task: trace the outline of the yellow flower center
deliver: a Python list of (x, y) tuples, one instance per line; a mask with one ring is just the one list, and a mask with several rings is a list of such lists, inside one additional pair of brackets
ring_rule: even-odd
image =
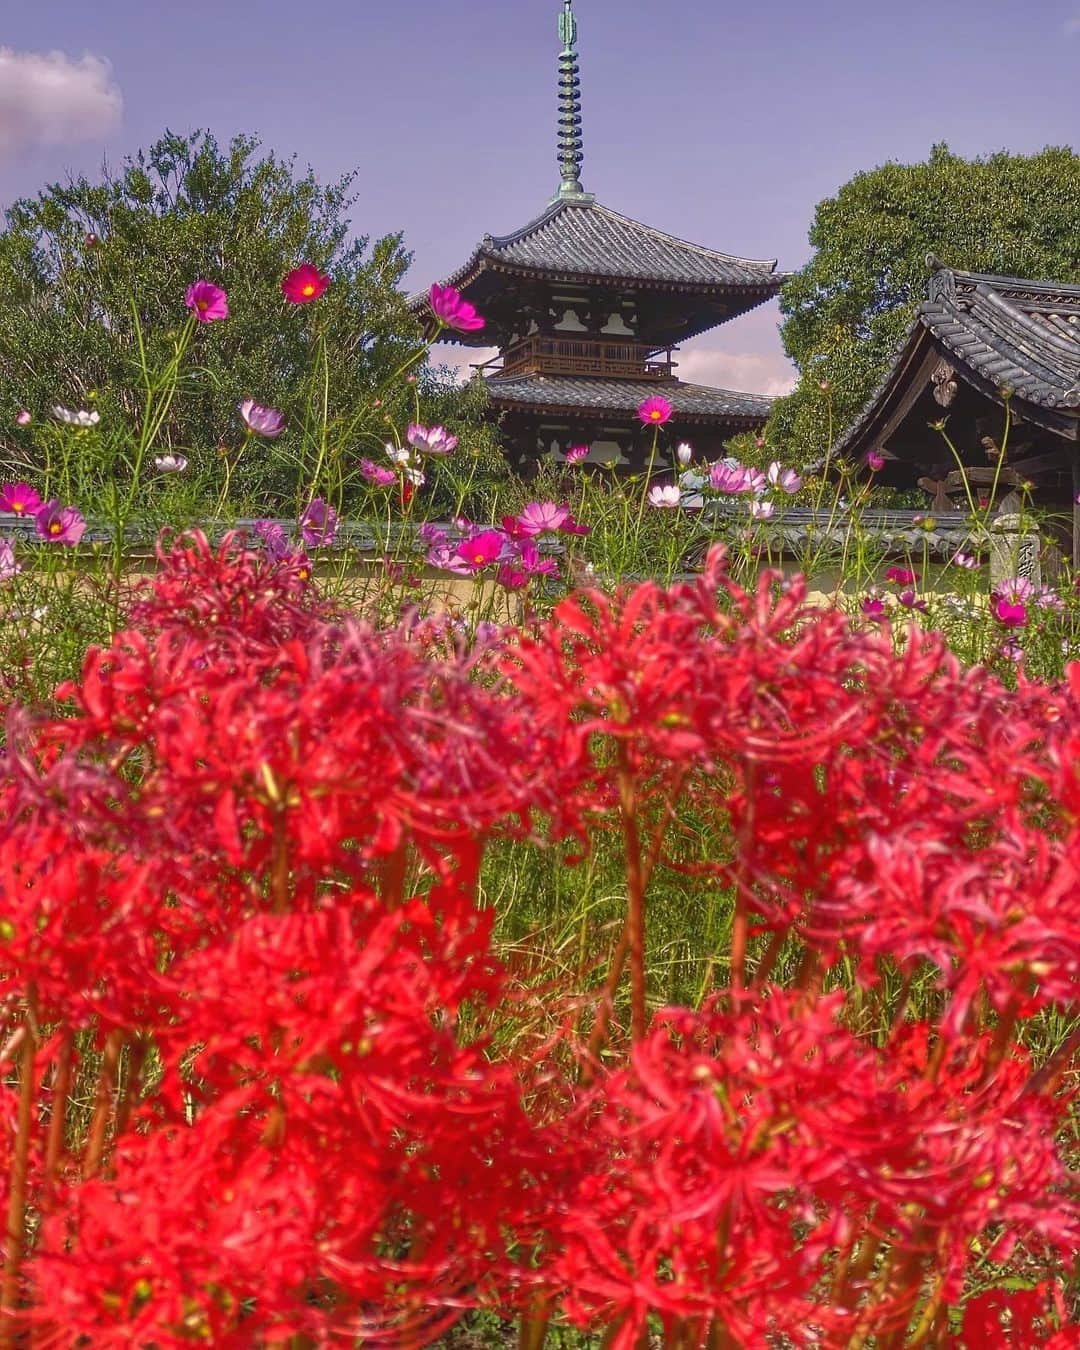
[(655, 421), (659, 420), (661, 415), (659, 410), (654, 409), (649, 414), (651, 419)]
[(200, 312), (205, 312), (209, 307), (209, 301), (204, 299), (197, 301), (197, 307)]
[(474, 563), (479, 564), (483, 564), (486, 560), (485, 555), (481, 553), (474, 554)]
[(60, 523), (55, 521), (50, 523), (49, 528), (49, 532), (54, 535), (60, 533), (62, 528)]
[(310, 297), (314, 295), (316, 287), (309, 281), (302, 289), (302, 294), (306, 297)]
[(22, 513), (26, 506), (20, 501), (15, 501), (12, 505), (12, 511), (15, 513)]

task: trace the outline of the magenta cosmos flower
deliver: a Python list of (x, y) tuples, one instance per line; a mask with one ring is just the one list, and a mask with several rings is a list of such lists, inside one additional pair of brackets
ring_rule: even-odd
[(567, 464), (578, 464), (586, 459), (590, 451), (590, 447), (586, 445), (581, 445), (568, 448), (564, 457)]
[(875, 594), (869, 594), (863, 598), (860, 606), (862, 614), (869, 620), (874, 621), (884, 620), (886, 616), (886, 606), (882, 597)]
[(1025, 627), (1028, 619), (1028, 611), (1025, 602), (1033, 595), (1034, 587), (1026, 578), (1018, 577), (1004, 580), (997, 585), (991, 593), (991, 614), (1003, 627), (1012, 629)]
[(472, 304), (464, 300), (459, 291), (452, 287), (433, 284), (430, 293), (430, 303), (432, 311), (442, 325), (467, 333), (484, 329), (485, 321)]
[(74, 545), (80, 541), (85, 530), (85, 521), (80, 512), (74, 507), (62, 507), (58, 499), (54, 499), (45, 503), (39, 508), (34, 517), (37, 534), (50, 542)]
[(397, 475), (392, 471), (382, 466), (376, 464), (368, 458), (362, 458), (359, 462), (360, 473), (366, 481), (376, 486), (388, 486), (394, 484), (397, 480)]
[(320, 498), (315, 498), (309, 503), (300, 519), (301, 538), (308, 547), (332, 543), (336, 536), (338, 527), (338, 515), (334, 508)]
[(293, 304), (306, 304), (321, 297), (330, 285), (330, 277), (322, 273), (311, 263), (303, 263), (288, 273), (281, 283), (281, 289), (286, 299)]
[(238, 405), (241, 418), (249, 432), (270, 439), (278, 437), (285, 428), (285, 417), (279, 410), (261, 405), (248, 398)]
[(656, 395), (645, 400), (638, 408), (638, 416), (645, 425), (661, 426), (669, 421), (673, 412), (672, 404), (662, 396)]
[(887, 569), (884, 575), (885, 580), (901, 586), (910, 586), (917, 582), (918, 578), (917, 574), (911, 569), (892, 566)]
[(457, 556), (472, 570), (479, 570), (500, 560), (506, 547), (507, 541), (506, 536), (499, 530), (486, 530), (475, 534), (460, 543), (457, 549)]
[(915, 591), (911, 589), (905, 589), (897, 596), (898, 602), (901, 606), (910, 610), (916, 610), (924, 612), (929, 608), (926, 601), (918, 597)]
[(255, 522), (253, 529), (256, 536), (260, 539), (267, 554), (273, 562), (281, 561), (290, 554), (290, 549), (288, 537), (283, 526), (276, 522), (266, 519), (262, 519)]
[(32, 517), (40, 508), (43, 503), (38, 493), (29, 485), (25, 483), (6, 484), (0, 491), (0, 511), (22, 516)]
[(16, 414), (15, 421), (16, 425), (22, 427), (30, 424), (33, 420), (30, 411), (23, 409)]
[(875, 450), (870, 450), (866, 456), (866, 462), (871, 471), (880, 471), (884, 466), (885, 460), (883, 455), (879, 452)]
[(229, 313), (226, 292), (221, 288), (201, 278), (188, 288), (185, 300), (186, 305), (200, 323), (206, 323), (227, 318)]

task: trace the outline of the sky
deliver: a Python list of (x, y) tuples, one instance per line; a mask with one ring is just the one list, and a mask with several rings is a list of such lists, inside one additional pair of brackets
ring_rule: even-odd
[[(373, 237), (401, 230), (414, 257), (409, 284), (423, 287), (463, 262), (484, 233), (509, 233), (540, 213), (559, 184), (555, 156), (559, 0), (86, 0), (0, 0), (0, 208), (51, 181), (112, 165), (165, 130), (211, 129), (222, 142), (241, 130), (328, 180), (357, 169), (354, 227)], [(743, 256), (777, 259), (784, 270), (806, 263), (813, 208), (856, 172), (892, 160), (920, 161), (939, 140), (964, 156), (1074, 143), (1080, 120), (1080, 0), (819, 0), (816, 5), (794, 0), (577, 0), (585, 145), (584, 186), (606, 205), (675, 235)], [(682, 378), (764, 393), (783, 392), (793, 377), (777, 334), (779, 311), (770, 304), (686, 345), (680, 357)]]

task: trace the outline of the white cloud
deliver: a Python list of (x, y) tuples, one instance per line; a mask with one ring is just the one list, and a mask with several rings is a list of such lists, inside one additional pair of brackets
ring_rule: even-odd
[(781, 352), (740, 352), (711, 347), (694, 346), (685, 348), (674, 357), (678, 364), (676, 375), (685, 381), (744, 392), (775, 396), (788, 393), (795, 387), (798, 372)]
[(0, 45), (0, 163), (24, 151), (41, 146), (61, 146), (97, 140), (114, 130), (121, 121), (123, 98), (108, 62), (89, 53), (76, 60), (61, 52), (22, 52)]
[(475, 373), (470, 367), (490, 360), (498, 355), (498, 348), (476, 348), (466, 347), (455, 344), (445, 344), (435, 348), (431, 356), (432, 365), (449, 367), (454, 370), (459, 381), (467, 381)]

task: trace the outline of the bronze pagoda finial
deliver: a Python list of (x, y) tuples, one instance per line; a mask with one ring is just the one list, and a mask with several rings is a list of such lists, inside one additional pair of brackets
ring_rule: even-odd
[(573, 9), (573, 0), (563, 0), (563, 9), (559, 19), (559, 34), (563, 45), (559, 60), (559, 133), (558, 142), (560, 173), (561, 179), (558, 198), (578, 198), (586, 196), (579, 176), (583, 157), (583, 144), (581, 131), (580, 82), (576, 48), (577, 36), (577, 24)]

